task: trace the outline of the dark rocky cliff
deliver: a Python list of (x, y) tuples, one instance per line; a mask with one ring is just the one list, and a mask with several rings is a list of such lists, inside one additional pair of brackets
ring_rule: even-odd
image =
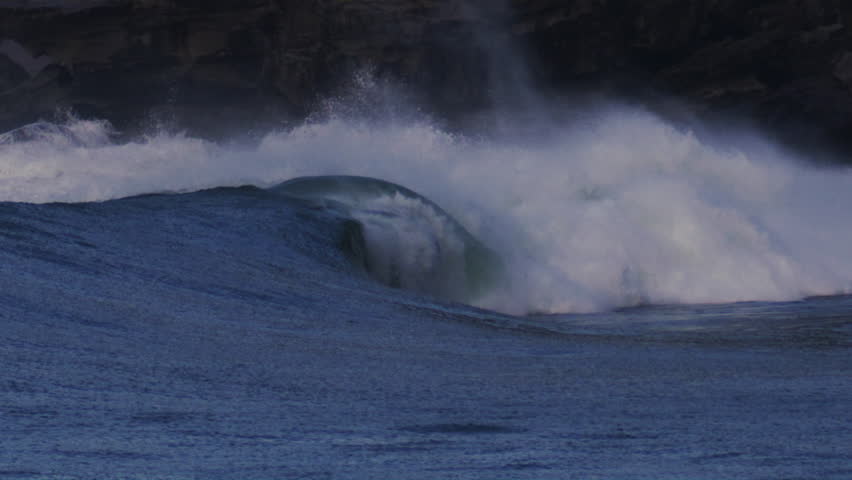
[(71, 108), (80, 114), (108, 118), (125, 128), (153, 118), (172, 119), (201, 129), (236, 123), (246, 126), (302, 117), (359, 70), (367, 67), (379, 78), (394, 78), (441, 115), (451, 116), (486, 106), (490, 100), (489, 79), (511, 56), (499, 49), (511, 44), (530, 67), (529, 77), (541, 90), (552, 93), (599, 90), (610, 93), (645, 96), (671, 93), (709, 111), (745, 113), (783, 133), (790, 127), (811, 126), (807, 136), (848, 148), (852, 115), (852, 4), (838, 0), (519, 0), (509, 2), (460, 0), (80, 0), (58, 8), (47, 2), (14, 1), (0, 7), (0, 130), (53, 113), (57, 106)]

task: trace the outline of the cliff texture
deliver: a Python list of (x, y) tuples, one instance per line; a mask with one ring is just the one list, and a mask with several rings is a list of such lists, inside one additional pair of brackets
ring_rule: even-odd
[(668, 93), (686, 98), (709, 111), (744, 112), (777, 129), (810, 124), (813, 137), (847, 146), (852, 117), (852, 4), (838, 0), (526, 0), (503, 2), (479, 0), (97, 0), (77, 0), (71, 9), (58, 2), (13, 2), (0, 9), (0, 129), (50, 115), (60, 105), (82, 114), (109, 118), (123, 128), (147, 119), (173, 120), (205, 128), (237, 122), (248, 126), (306, 115), (325, 96), (333, 93), (360, 69), (369, 68), (377, 77), (397, 80), (438, 113), (449, 116), (487, 106), (492, 96), (495, 71), (515, 68), (514, 57), (523, 57), (530, 68), (528, 78), (541, 89), (555, 94), (587, 89), (646, 95)]

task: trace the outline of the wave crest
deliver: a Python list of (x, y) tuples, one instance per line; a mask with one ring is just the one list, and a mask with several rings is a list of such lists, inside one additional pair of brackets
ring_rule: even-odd
[(427, 122), (381, 123), (336, 118), (266, 135), (257, 146), (225, 146), (179, 135), (165, 133), (121, 145), (57, 146), (50, 138), (0, 145), (0, 199), (19, 201), (91, 201), (156, 191), (181, 191), (246, 184), (267, 187), (295, 177), (318, 175), (357, 175), (379, 178), (410, 188), (437, 202), (475, 237), (485, 240), (505, 262), (508, 281), (499, 289), (474, 301), (477, 305), (510, 313), (592, 311), (642, 303), (692, 303), (795, 299), (810, 295), (852, 293), (852, 224), (846, 220), (852, 200), (852, 172), (849, 168), (815, 168), (759, 139), (740, 134), (737, 140), (711, 139), (677, 127), (641, 110), (612, 109), (566, 125), (554, 123), (536, 133), (535, 141), (525, 141), (523, 135), (500, 138), (474, 138), (448, 133)]
[(474, 302), (494, 287), (502, 278), (502, 263), (497, 255), (476, 238), (434, 202), (404, 187), (375, 178), (337, 175), (328, 176), (299, 177), (270, 188), (272, 192), (304, 200), (348, 218), (343, 239), (344, 249), (352, 259), (375, 279), (389, 286), (430, 294), (441, 298), (469, 303)]

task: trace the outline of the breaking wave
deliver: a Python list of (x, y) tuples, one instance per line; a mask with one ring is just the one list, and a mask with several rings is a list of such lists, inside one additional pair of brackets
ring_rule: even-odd
[(404, 187), (374, 178), (338, 175), (330, 176), (298, 177), (273, 187), (272, 191), (291, 197), (309, 201), (313, 206), (337, 213), (348, 219), (343, 246), (346, 253), (373, 278), (389, 286), (430, 294), (441, 298), (471, 303), (493, 289), (502, 278), (502, 263), (498, 255), (484, 245), (435, 203)]
[[(852, 170), (844, 168), (815, 167), (755, 137), (724, 143), (676, 126), (640, 109), (618, 108), (587, 115), (581, 121), (543, 126), (534, 136), (516, 135), (475, 137), (447, 132), (427, 121), (362, 121), (335, 117), (268, 134), (255, 145), (227, 145), (164, 131), (126, 144), (111, 142), (107, 123), (75, 120), (63, 125), (44, 124), (0, 136), (0, 200), (19, 202), (92, 202), (154, 192), (183, 192), (212, 187), (250, 184), (267, 188), (297, 177), (331, 175), (367, 176), (398, 184), (401, 196), (374, 196), (370, 207), (359, 207), (353, 217), (367, 227), (363, 233), (367, 238), (400, 234), (398, 229), (375, 228), (389, 212), (418, 208), (406, 192), (414, 191), (431, 201), (419, 205), (440, 205), (438, 218), (451, 220), (451, 230), (465, 233), (501, 258), (506, 273), (492, 289), (473, 295), (448, 295), (487, 308), (512, 313), (593, 311), (646, 303), (711, 303), (756, 300), (784, 300), (852, 292), (852, 223), (847, 212), (852, 202)], [(373, 268), (386, 283), (403, 285), (389, 273), (430, 248), (428, 242), (395, 253), (396, 264)], [(415, 231), (432, 231), (440, 225), (427, 216), (412, 225)]]

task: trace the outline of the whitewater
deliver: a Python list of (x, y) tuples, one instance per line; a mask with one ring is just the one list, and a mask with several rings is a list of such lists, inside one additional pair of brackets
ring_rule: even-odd
[(852, 404), (852, 251), (852, 169), (778, 147), (754, 131), (679, 123), (635, 105), (500, 113), (477, 129), (455, 129), (423, 115), (377, 109), (366, 115), (337, 106), (304, 122), (258, 133), (211, 141), (162, 126), (130, 139), (101, 119), (74, 119), (25, 125), (0, 137), (0, 479), (124, 478), (515, 479), (850, 478), (848, 405)]
[(789, 153), (754, 134), (726, 137), (702, 135), (638, 108), (608, 107), (565, 123), (541, 125), (534, 135), (465, 135), (444, 130), (427, 120), (368, 120), (335, 116), (266, 134), (252, 144), (214, 142), (162, 130), (132, 142), (114, 143), (107, 122), (75, 120), (31, 133), (27, 141), (0, 144), (0, 200), (19, 202), (94, 202), (158, 192), (187, 192), (216, 187), (250, 185), (267, 188), (295, 177), (322, 175), (359, 175), (401, 184), (433, 201), (497, 252), (507, 266), (507, 275), (492, 294), (475, 302), (477, 306), (513, 314), (587, 312), (644, 304), (676, 304), (795, 300), (807, 297), (846, 294), (852, 292), (852, 223), (843, 220), (852, 201), (852, 168), (815, 166), (813, 160)]

